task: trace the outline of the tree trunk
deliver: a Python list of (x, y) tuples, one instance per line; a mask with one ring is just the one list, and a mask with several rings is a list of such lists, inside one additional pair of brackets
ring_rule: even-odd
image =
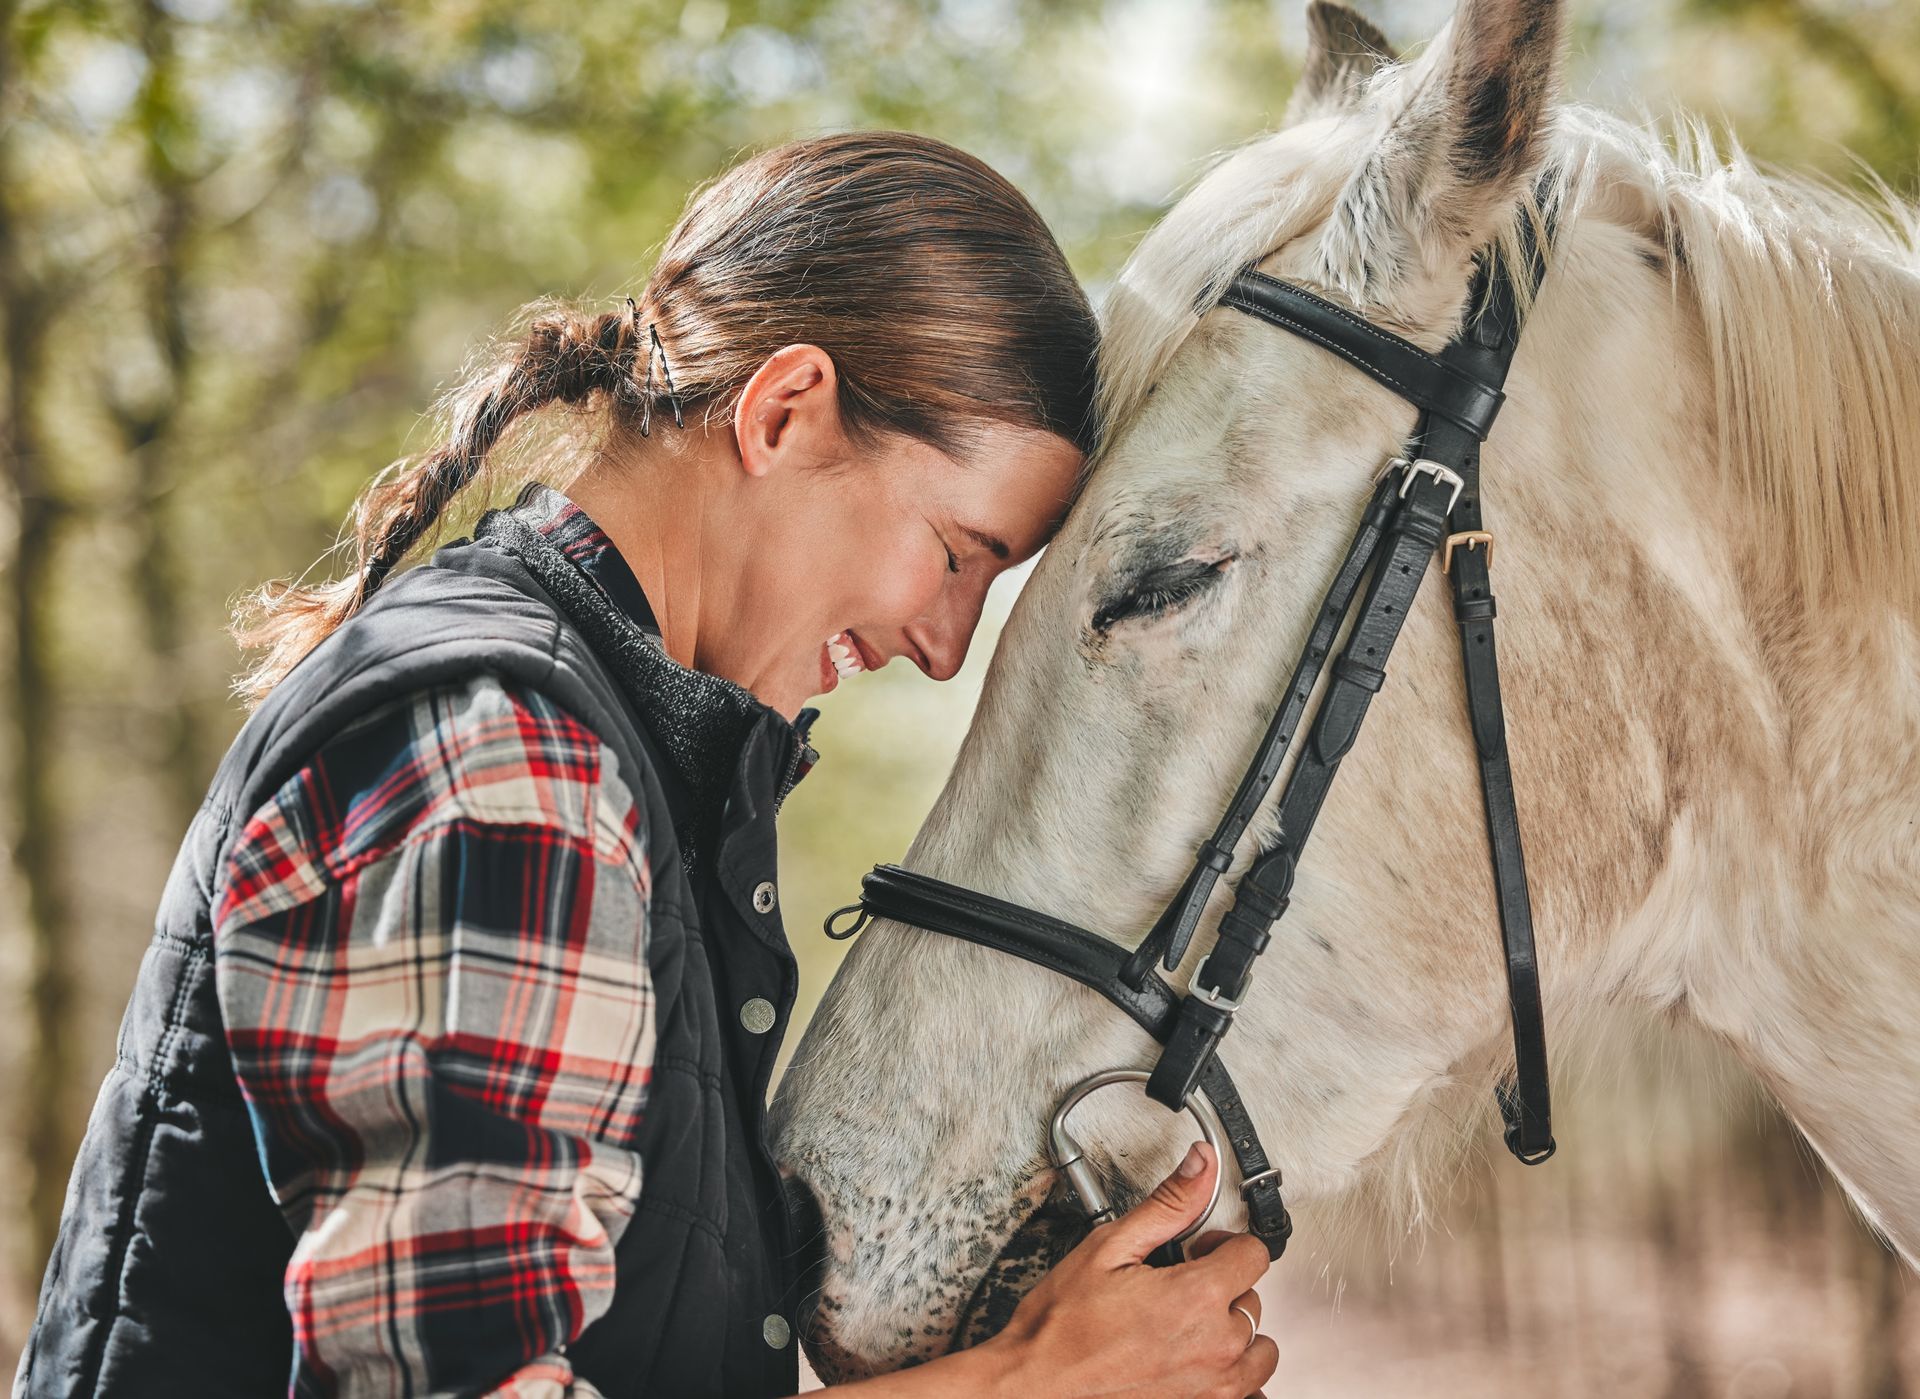
[[(6, 586), (6, 609), (12, 624), (10, 665), (0, 668), (0, 704), (10, 716), (16, 740), (8, 781), (13, 866), (24, 895), (29, 965), (23, 1142), (30, 1181), (27, 1204), (30, 1268), (47, 1255), (57, 1223), (74, 1143), (67, 1112), (73, 1067), (74, 978), (70, 957), (73, 930), (70, 904), (63, 885), (63, 853), (54, 768), (55, 679), (48, 609), (60, 512), (47, 474), (48, 450), (35, 417), (47, 369), (50, 295), (25, 256), (20, 181), (14, 169), (12, 110), (0, 112), (0, 298), (6, 366), (5, 422), (0, 427), (0, 467), (13, 497), (17, 530)], [(0, 98), (11, 110), (19, 91), (16, 0), (0, 0)]]
[(123, 404), (106, 395), (132, 470), (129, 520), (133, 535), (132, 575), (153, 675), (144, 719), (154, 737), (154, 765), (178, 836), (184, 832), (201, 800), (208, 772), (202, 758), (194, 675), (186, 660), (180, 560), (175, 544), (172, 503), (177, 483), (177, 428), (193, 365), (184, 312), (185, 275), (194, 211), (188, 176), (179, 165), (172, 147), (187, 123), (179, 108), (173, 20), (156, 0), (143, 0), (138, 9), (138, 37), (147, 67), (140, 100), (145, 170), (157, 211), (146, 241), (144, 297), (150, 334), (168, 372), (166, 385), (146, 403)]
[(1709, 1373), (1704, 1349), (1706, 1341), (1705, 1275), (1701, 1253), (1702, 1244), (1695, 1211), (1698, 1202), (1683, 1196), (1686, 1187), (1675, 1183), (1667, 1169), (1660, 1170), (1653, 1181), (1651, 1230), (1660, 1258), (1662, 1329), (1666, 1362), (1665, 1395), (1669, 1399), (1693, 1399), (1710, 1392)]

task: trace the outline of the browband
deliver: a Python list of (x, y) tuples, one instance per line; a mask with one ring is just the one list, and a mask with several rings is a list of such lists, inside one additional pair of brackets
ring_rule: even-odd
[(1250, 266), (1237, 273), (1220, 302), (1274, 325), (1331, 351), (1423, 411), (1440, 414), (1482, 441), (1489, 434), (1505, 398), (1498, 384), (1486, 383), (1439, 357), (1331, 302)]

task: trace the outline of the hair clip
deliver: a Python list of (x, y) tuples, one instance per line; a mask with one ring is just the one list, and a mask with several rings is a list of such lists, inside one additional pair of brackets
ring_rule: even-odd
[[(623, 392), (631, 392), (631, 362), (639, 346), (638, 315), (638, 304), (631, 295), (625, 298), (627, 312), (626, 334), (623, 338), (622, 360), (625, 366), (621, 379)], [(641, 392), (642, 408), (640, 431), (643, 436), (650, 436), (652, 353), (649, 347), (646, 369), (646, 382)]]
[[(651, 419), (654, 394), (654, 366), (657, 358), (666, 387), (666, 395), (676, 428), (685, 429), (682, 405), (663, 344), (658, 334), (656, 324), (650, 321), (647, 326), (647, 360), (642, 392), (643, 401), (640, 431), (643, 436), (650, 436)], [(637, 307), (632, 297), (627, 297), (630, 316), (637, 321)]]
[(668, 402), (672, 410), (676, 428), (685, 429), (681, 402), (664, 347), (653, 322), (649, 322), (648, 331), (650, 341), (649, 360), (657, 353), (662, 374), (666, 385)]

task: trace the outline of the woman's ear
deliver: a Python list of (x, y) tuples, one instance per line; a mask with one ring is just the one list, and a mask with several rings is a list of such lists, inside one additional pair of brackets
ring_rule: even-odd
[(1552, 101), (1558, 88), (1565, 14), (1559, 0), (1463, 0), (1452, 21), (1420, 59), (1404, 68), (1373, 97), (1383, 117), (1375, 147), (1337, 199), (1320, 251), (1324, 279), (1363, 305), (1385, 303), (1415, 273), (1439, 273), (1460, 265), (1496, 234), (1541, 164)]
[(1347, 6), (1326, 0), (1312, 0), (1307, 9), (1307, 53), (1301, 76), (1291, 95), (1282, 123), (1286, 127), (1303, 121), (1357, 110), (1362, 106), (1368, 82), (1380, 68), (1398, 60), (1386, 37), (1369, 21)]
[(839, 405), (837, 371), (831, 356), (818, 346), (798, 343), (773, 352), (742, 389), (734, 413), (734, 427), (741, 466), (751, 476), (763, 476), (788, 466), (824, 464), (842, 454), (846, 438)]

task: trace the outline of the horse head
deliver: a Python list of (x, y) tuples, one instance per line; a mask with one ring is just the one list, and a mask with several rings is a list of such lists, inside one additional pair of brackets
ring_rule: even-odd
[[(1632, 138), (1554, 106), (1565, 20), (1546, 0), (1469, 0), (1421, 56), (1402, 63), (1370, 24), (1336, 4), (1311, 5), (1311, 50), (1284, 127), (1218, 162), (1143, 241), (1111, 292), (1102, 367), (1106, 438), (1076, 504), (1014, 607), (952, 777), (906, 858), (911, 869), (1136, 942), (1181, 882), (1263, 733), (1378, 472), (1416, 426), (1406, 400), (1314, 344), (1218, 306), (1221, 289), (1247, 264), (1309, 289), (1432, 351), (1466, 319), (1476, 259), (1511, 254), (1544, 173), (1562, 217), (1481, 470), (1502, 596), (1525, 600), (1502, 619), (1509, 730), (1550, 1013), (1614, 994), (1690, 1011), (1737, 1042), (1779, 1006), (1703, 951), (1778, 922), (1775, 891), (1737, 873), (1776, 828), (1782, 704), (1755, 631), (1728, 623), (1753, 588), (1755, 510), (1716, 462), (1720, 365), (1676, 258), (1676, 216)], [(990, 1332), (1078, 1234), (1046, 1155), (1045, 1123), (1064, 1092), (1101, 1069), (1151, 1066), (1159, 1046), (1098, 995), (1047, 969), (948, 937), (878, 920), (853, 948), (799, 1050), (776, 1107), (780, 1156), (821, 1201), (828, 1261), (809, 1345), (823, 1375), (848, 1377), (923, 1359)], [(1488, 851), (1449, 600), (1430, 580), (1405, 622), (1387, 683), (1321, 814), (1283, 922), (1222, 1051), (1297, 1206), (1373, 1195), (1417, 1213), (1432, 1178), (1491, 1118), (1492, 1087), (1513, 1063)], [(1168, 1171), (1191, 1139), (1191, 1123), (1134, 1093), (1090, 1097), (1075, 1123), (1122, 1204)], [(1222, 890), (1274, 831), (1271, 803), (1243, 841)], [(1217, 896), (1174, 980), (1190, 978), (1225, 899)], [(1229, 1189), (1215, 1226), (1242, 1223)], [(1920, 1219), (1920, 1198), (1880, 1217)], [(1769, 1077), (1794, 1107), (1785, 1070)]]

